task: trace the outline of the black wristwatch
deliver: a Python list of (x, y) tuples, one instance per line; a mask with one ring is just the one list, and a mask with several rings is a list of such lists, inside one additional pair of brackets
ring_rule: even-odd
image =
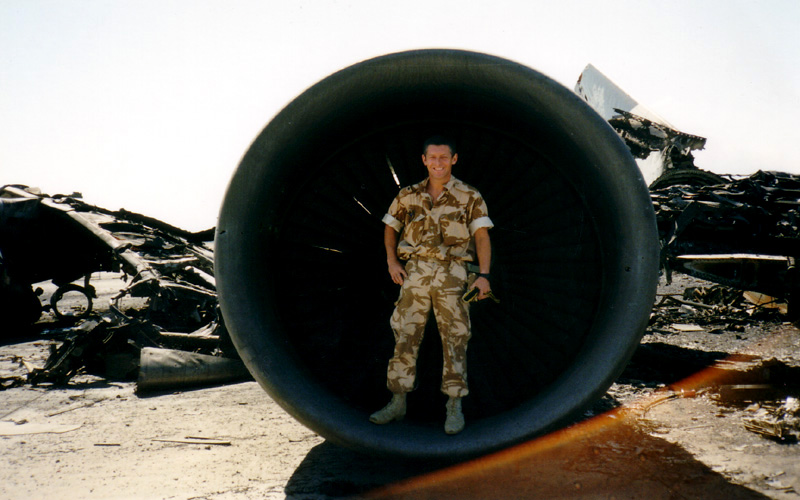
[(476, 276), (481, 277), (482, 277), (488, 280), (489, 280), (490, 276), (490, 274), (488, 273), (480, 273)]

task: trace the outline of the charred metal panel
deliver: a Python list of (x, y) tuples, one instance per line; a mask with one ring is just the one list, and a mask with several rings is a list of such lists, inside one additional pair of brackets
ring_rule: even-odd
[(201, 244), (203, 239), (213, 236), (213, 232), (189, 233), (152, 218), (126, 211), (112, 211), (89, 205), (76, 197), (68, 196), (51, 197), (37, 194), (18, 186), (6, 186), (0, 190), (0, 251), (3, 256), (3, 267), (9, 281), (23, 287), (50, 279), (57, 285), (63, 286), (97, 271), (123, 270), (131, 279), (127, 287), (120, 292), (120, 297), (128, 294), (151, 299), (148, 315), (160, 318), (167, 328), (176, 331), (192, 331), (214, 319), (216, 307), (216, 293), (213, 275), (213, 252)]
[[(638, 102), (597, 69), (590, 64), (584, 70), (579, 77), (574, 90), (576, 94), (582, 98), (610, 124), (629, 148), (648, 185), (652, 187), (663, 187), (680, 182), (695, 185), (705, 185), (718, 183), (724, 181), (714, 174), (695, 167), (692, 151), (704, 148), (707, 139), (682, 132), (653, 111)], [(675, 172), (698, 174), (674, 177)]]
[(748, 177), (713, 186), (695, 187), (685, 185), (653, 190), (651, 196), (656, 212), (662, 248), (661, 263), (666, 272), (677, 271), (737, 288), (765, 293), (781, 297), (797, 296), (798, 281), (795, 263), (800, 253), (800, 176), (784, 173), (760, 171)]
[[(218, 311), (212, 249), (202, 244), (213, 237), (213, 230), (191, 233), (152, 218), (123, 210), (112, 211), (87, 204), (75, 196), (46, 196), (21, 186), (0, 187), (0, 316), (17, 331), (37, 321), (43, 308), (31, 284), (50, 280), (58, 287), (49, 304), (56, 318), (50, 333), (63, 340), (43, 368), (30, 374), (27, 382), (38, 383), (44, 381), (65, 383), (81, 369), (100, 370), (112, 360), (116, 360), (112, 369), (103, 373), (126, 377), (137, 370), (139, 350), (145, 347), (185, 348), (193, 351), (236, 356)], [(96, 295), (90, 279), (97, 271), (123, 271), (126, 283), (99, 314), (92, 310), (92, 301)], [(79, 313), (67, 314), (61, 311), (59, 303), (65, 293), (77, 293), (89, 303)], [(130, 297), (136, 297), (135, 307), (128, 307)]]

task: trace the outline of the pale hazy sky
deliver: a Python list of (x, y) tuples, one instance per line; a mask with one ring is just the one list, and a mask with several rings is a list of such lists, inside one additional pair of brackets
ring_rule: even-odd
[(747, 174), (760, 169), (800, 173), (800, 35), (796, 34), (800, 12), (799, 1), (634, 1), (408, 0), (393, 3), (375, 0), (332, 1), (0, 0), (0, 183), (39, 186), (48, 194), (82, 192), (86, 201), (110, 209), (127, 208), (197, 231), (214, 225), (226, 185), (250, 143), (276, 113), (302, 91), (333, 72), (370, 57), (422, 47), (469, 49), (511, 59), (541, 72), (572, 89), (580, 72), (590, 62), (640, 102), (685, 132), (707, 137), (706, 150), (695, 154), (699, 167), (719, 173)]

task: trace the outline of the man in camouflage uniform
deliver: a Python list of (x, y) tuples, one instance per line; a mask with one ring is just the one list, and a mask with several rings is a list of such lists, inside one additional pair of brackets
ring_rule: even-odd
[(467, 262), (477, 259), (480, 272), (470, 287), (479, 289), (478, 300), (484, 299), (491, 288), (489, 281), (491, 246), (487, 229), (494, 226), (488, 215), (486, 204), (477, 190), (452, 176), (451, 171), (458, 157), (451, 141), (439, 136), (430, 139), (424, 144), (422, 159), (430, 175), (423, 182), (401, 189), (382, 221), (386, 224), (384, 236), (389, 272), (393, 281), (402, 286), (390, 323), (395, 335), (395, 349), (387, 370), (387, 386), (394, 396), (388, 406), (370, 416), (372, 423), (383, 424), (404, 418), (406, 410), (406, 393), (414, 389), (417, 356), (430, 309), (434, 311), (443, 346), (443, 371), (441, 391), (448, 396), (445, 430), (448, 434), (458, 433), (465, 427), (460, 399), (468, 394), (466, 370), (466, 350), (470, 335), (469, 304), (461, 299), (468, 286)]

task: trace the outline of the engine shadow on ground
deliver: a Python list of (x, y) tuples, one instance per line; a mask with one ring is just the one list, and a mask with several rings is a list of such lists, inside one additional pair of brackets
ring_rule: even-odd
[(287, 498), (295, 499), (312, 498), (359, 498), (368, 492), (382, 488), (387, 485), (422, 476), (436, 470), (443, 470), (448, 464), (425, 461), (413, 461), (401, 459), (380, 458), (363, 454), (325, 441), (311, 450), (286, 484), (285, 491)]
[[(647, 433), (640, 422), (608, 394), (592, 408), (594, 414), (606, 412), (591, 419), (577, 422), (568, 428), (504, 451), (455, 466), (439, 463), (412, 462), (366, 456), (326, 442), (312, 449), (287, 483), (285, 490), (288, 498), (377, 498), (382, 499), (415, 498), (651, 498), (758, 499), (767, 497), (746, 487), (734, 484), (696, 459), (683, 447)], [(657, 343), (641, 345), (620, 379), (620, 383), (643, 382), (648, 387), (673, 384), (715, 364), (730, 355), (723, 352), (709, 352)]]
[(743, 486), (733, 484), (701, 462), (680, 446), (650, 435), (621, 413), (606, 414), (502, 452), (447, 468), (441, 464), (421, 463), (368, 457), (326, 442), (312, 449), (287, 483), (285, 493), (290, 499), (313, 498), (437, 499), (524, 498), (646, 498), (655, 500), (676, 498), (733, 499), (762, 499), (767, 497)]
[(624, 383), (629, 380), (644, 381), (649, 385), (656, 384), (669, 385), (689, 377), (711, 366), (720, 361), (731, 357), (730, 353), (719, 351), (707, 351), (657, 342), (640, 344), (618, 381)]

